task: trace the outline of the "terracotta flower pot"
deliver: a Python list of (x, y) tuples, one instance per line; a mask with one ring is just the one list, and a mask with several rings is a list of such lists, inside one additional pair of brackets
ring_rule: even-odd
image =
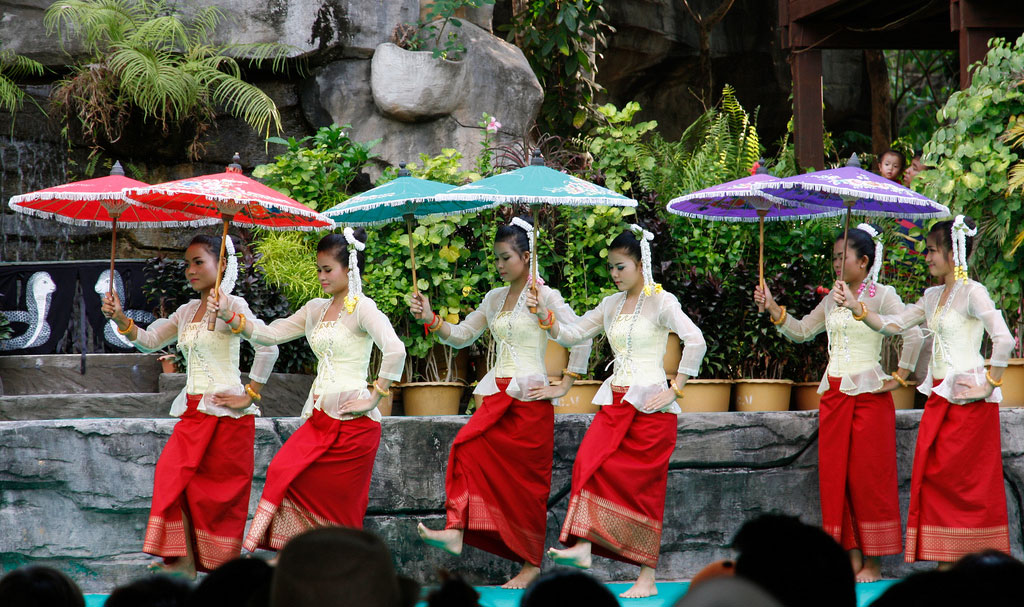
[(163, 373), (175, 373), (177, 369), (175, 362), (175, 354), (165, 354), (158, 357), (158, 359), (161, 363)]
[[(583, 413), (591, 414), (597, 412), (600, 407), (591, 403), (603, 381), (597, 380), (577, 380), (570, 389), (567, 394), (559, 399), (560, 406), (554, 408), (556, 414)], [(552, 380), (560, 382), (560, 378)]]
[(733, 381), (726, 379), (689, 379), (682, 390), (684, 397), (676, 400), (683, 412), (725, 412), (729, 411), (730, 398)]
[(819, 409), (821, 395), (817, 393), (820, 384), (817, 380), (812, 382), (797, 382), (793, 384), (793, 406), (794, 410), (815, 410)]
[(789, 409), (793, 381), (785, 379), (740, 379), (735, 381), (733, 396), (736, 411), (785, 411)]
[(1001, 388), (1003, 399), (1000, 405), (1003, 407), (1024, 407), (1024, 358), (1015, 358), (1010, 360), (1006, 369), (1002, 377), (1003, 384)]
[(402, 399), (406, 416), (457, 415), (459, 410), (464, 384), (460, 382), (415, 382), (402, 384)]
[(915, 404), (917, 382), (908, 381), (908, 386), (904, 387), (900, 386), (891, 392), (895, 409), (913, 409)]
[(546, 372), (549, 377), (556, 377), (560, 379), (563, 375), (563, 371), (567, 366), (569, 358), (569, 354), (568, 350), (549, 338), (545, 353), (545, 366)]

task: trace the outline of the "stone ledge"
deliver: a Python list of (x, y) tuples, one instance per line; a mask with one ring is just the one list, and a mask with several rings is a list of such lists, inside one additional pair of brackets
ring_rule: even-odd
[(86, 354), (85, 361), (86, 374), (81, 373), (82, 356), (75, 354), (41, 355), (16, 355), (0, 356), (0, 374), (3, 378), (3, 391), (0, 396), (51, 394), (157, 392), (161, 366), (157, 354), (126, 353), (122, 354)]
[[(171, 419), (92, 419), (0, 422), (0, 530), (0, 569), (7, 570), (29, 562), (53, 565), (71, 574), (87, 592), (107, 592), (115, 585), (142, 575), (147, 556), (139, 552), (151, 495), (153, 467), (175, 421)], [(815, 525), (820, 523), (817, 489), (817, 417), (815, 413), (688, 413), (679, 417), (677, 446), (671, 460), (659, 578), (687, 579), (709, 561), (728, 556), (731, 537), (745, 520), (765, 512), (787, 512)], [(498, 583), (507, 578), (518, 566), (469, 547), (459, 559), (428, 550), (418, 541), (414, 525), (420, 520), (439, 527), (443, 518), (444, 474), (450, 443), (468, 417), (447, 416), (428, 418), (386, 418), (371, 487), (366, 527), (381, 534), (390, 546), (400, 570), (421, 580), (432, 580), (439, 566), (464, 572), (472, 583)], [(562, 414), (556, 418), (554, 463), (546, 542), (554, 546), (565, 512), (573, 459), (591, 416)], [(1001, 411), (1004, 465), (1014, 554), (1022, 555), (1020, 502), (1024, 477), (1024, 410)], [(301, 422), (298, 418), (263, 418), (256, 421), (256, 474), (249, 508), (255, 508), (270, 459)], [(897, 412), (897, 440), (902, 513), (906, 514), (910, 469), (920, 411)], [(636, 575), (636, 567), (596, 558), (594, 573), (603, 580), (624, 580)], [(913, 569), (896, 556), (883, 560), (885, 576), (905, 575)]]

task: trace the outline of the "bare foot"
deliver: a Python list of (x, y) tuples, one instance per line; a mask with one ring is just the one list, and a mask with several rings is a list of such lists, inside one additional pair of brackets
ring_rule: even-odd
[(869, 556), (864, 558), (863, 566), (860, 571), (856, 573), (856, 581), (859, 583), (867, 583), (879, 581), (881, 578), (881, 561), (880, 557), (875, 557)]
[(950, 562), (938, 562), (937, 567), (938, 571), (947, 571), (951, 569), (954, 563)]
[(195, 566), (193, 561), (186, 557), (180, 557), (170, 563), (166, 563), (162, 561), (153, 561), (147, 568), (150, 572), (163, 574), (183, 578), (194, 581), (197, 577)]
[(422, 540), (429, 545), (443, 550), (453, 555), (460, 556), (463, 546), (463, 534), (462, 530), (456, 529), (432, 530), (419, 523), (417, 529)]
[(864, 560), (862, 550), (854, 548), (848, 551), (852, 569), (855, 575), (860, 572), (864, 565)]
[(267, 564), (272, 567), (276, 567), (278, 563), (280, 554), (279, 553), (275, 553), (275, 555), (271, 558), (267, 560)]
[(547, 554), (556, 564), (572, 566), (582, 569), (589, 569), (592, 563), (591, 548), (591, 542), (580, 539), (574, 546), (564, 549), (549, 548)]
[(540, 568), (529, 563), (524, 563), (521, 572), (500, 587), (507, 589), (525, 589), (533, 580), (537, 578), (540, 573)]
[(634, 585), (619, 595), (622, 598), (641, 598), (653, 596), (658, 594), (657, 588), (655, 582), (655, 570), (649, 567), (643, 566), (637, 579)]

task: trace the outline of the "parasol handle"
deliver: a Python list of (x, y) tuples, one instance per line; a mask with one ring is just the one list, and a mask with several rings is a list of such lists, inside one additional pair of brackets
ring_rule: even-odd
[[(417, 299), (419, 299), (418, 281), (417, 277), (413, 238), (413, 215), (410, 213), (404, 215), (407, 229), (410, 256), (412, 279), (413, 292)], [(420, 320), (423, 324), (427, 324), (427, 321)]]
[(113, 294), (114, 292), (114, 280), (115, 262), (116, 246), (117, 224), (117, 217), (116, 215), (112, 217), (112, 239), (111, 250), (110, 269), (108, 293)]
[[(537, 287), (538, 281), (538, 267), (536, 246), (539, 226), (539, 205), (531, 205), (533, 220), (533, 224), (534, 238), (532, 239), (531, 262), (531, 273), (532, 279), (530, 287), (532, 293), (536, 298), (538, 291)], [(533, 315), (537, 313), (537, 306), (530, 306), (530, 311)]]
[[(213, 292), (215, 297), (219, 297), (220, 285), (221, 283), (222, 271), (225, 265), (225, 256), (226, 240), (228, 236), (228, 228), (232, 216), (226, 215), (222, 215), (223, 225), (222, 236), (220, 246), (219, 259), (215, 284)], [(217, 315), (211, 315), (208, 324), (208, 331), (214, 331), (217, 319)]]
[(848, 234), (851, 216), (851, 210), (853, 205), (853, 201), (849, 201), (845, 203), (846, 205), (846, 210), (843, 241), (843, 250), (840, 274), (840, 281), (845, 281), (845, 273), (846, 253), (848, 245)]
[[(766, 210), (758, 209), (757, 212), (759, 223), (759, 285), (763, 290), (765, 289), (764, 272), (764, 218), (768, 211)], [(762, 306), (758, 306), (759, 313), (763, 313), (765, 308)]]

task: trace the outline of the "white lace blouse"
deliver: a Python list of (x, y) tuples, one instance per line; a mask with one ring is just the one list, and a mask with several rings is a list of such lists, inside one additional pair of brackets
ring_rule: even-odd
[[(378, 376), (398, 382), (401, 378), (406, 354), (404, 345), (387, 318), (367, 296), (363, 295), (358, 300), (351, 315), (342, 309), (338, 319), (324, 322), (324, 316), (332, 300), (320, 298), (309, 301), (292, 316), (267, 323), (254, 319), (251, 340), (255, 343), (270, 345), (285, 342), (305, 336), (318, 360), (317, 374), (301, 413), (302, 418), (310, 417), (314, 409), (319, 409), (331, 417), (342, 420), (356, 419), (357, 415), (339, 413), (339, 406), (349, 400), (370, 398), (367, 382), (372, 349), (375, 344), (383, 353)], [(365, 416), (379, 422), (381, 413), (375, 408)]]
[[(237, 418), (246, 415), (259, 415), (260, 411), (255, 403), (244, 409), (234, 409), (213, 404), (206, 399), (216, 393), (245, 394), (239, 369), (240, 336), (232, 333), (228, 325), (218, 318), (214, 331), (208, 331), (206, 317), (197, 322), (191, 322), (200, 306), (200, 299), (194, 299), (181, 306), (169, 318), (156, 320), (146, 329), (139, 328), (133, 344), (142, 352), (153, 352), (176, 342), (187, 363), (186, 386), (173, 401), (170, 414), (178, 418), (187, 410), (187, 394), (203, 395), (196, 409), (210, 415)], [(253, 363), (249, 373), (250, 380), (266, 384), (278, 356), (277, 346), (257, 346)], [(247, 319), (254, 318), (245, 300), (233, 295), (227, 295), (231, 309), (245, 314)]]
[[(628, 387), (623, 399), (641, 411), (647, 399), (668, 388), (663, 365), (668, 334), (674, 331), (684, 344), (678, 372), (695, 378), (707, 348), (701, 331), (682, 310), (677, 298), (669, 292), (661, 291), (648, 296), (641, 295), (632, 314), (621, 314), (626, 297), (625, 291), (605, 297), (596, 308), (587, 312), (575, 323), (563, 323), (560, 318), (555, 339), (566, 348), (582, 340), (592, 338), (604, 330), (614, 355), (612, 375), (600, 387), (593, 401), (597, 405), (612, 404), (612, 386)], [(667, 412), (681, 413), (679, 406), (674, 401)]]
[[(802, 343), (810, 340), (823, 331), (827, 332), (829, 347), (829, 363), (818, 389), (818, 393), (825, 393), (829, 388), (828, 376), (841, 378), (840, 391), (849, 395), (869, 393), (879, 389), (892, 377), (885, 373), (880, 364), (883, 335), (874, 331), (862, 322), (854, 320), (851, 311), (845, 307), (837, 306), (832, 297), (825, 296), (812, 312), (799, 320), (788, 314), (783, 324), (776, 327), (783, 335), (795, 342)], [(905, 306), (893, 287), (878, 284), (874, 298), (865, 290), (858, 298), (868, 309), (881, 315), (901, 313)], [(904, 331), (899, 368), (912, 370), (916, 367), (923, 341), (921, 331), (916, 327), (911, 327)]]
[[(986, 382), (984, 365), (985, 361), (981, 353), (982, 339), (987, 330), (992, 342), (991, 366), (1006, 367), (1015, 342), (1000, 311), (996, 308), (985, 287), (972, 279), (965, 284), (959, 280), (955, 283), (947, 300), (939, 306), (945, 285), (928, 288), (917, 302), (909, 305), (899, 314), (882, 316), (883, 330), (888, 333), (927, 322), (926, 332), (933, 336), (932, 356), (927, 377), (917, 390), (927, 395), (934, 391), (954, 404), (963, 404), (970, 401), (954, 398), (956, 382), (965, 380), (975, 385), (982, 385)], [(987, 402), (1000, 402), (1002, 398), (1001, 390), (996, 387)], [(939, 384), (932, 387), (934, 380), (941, 380)]]
[[(496, 363), (480, 381), (473, 393), (485, 396), (499, 392), (496, 378), (510, 378), (505, 392), (514, 399), (528, 400), (527, 393), (532, 387), (549, 385), (544, 360), (548, 339), (547, 332), (540, 328), (536, 316), (528, 311), (525, 302), (528, 286), (522, 290), (511, 311), (502, 312), (511, 287), (505, 286), (488, 291), (479, 307), (459, 323), (451, 326), (449, 337), (440, 339), (442, 343), (459, 349), (472, 345), (489, 327), (496, 344)], [(558, 292), (542, 284), (538, 290), (538, 297), (543, 307), (551, 311), (558, 322), (573, 322), (578, 318)], [(592, 342), (587, 338), (571, 348), (567, 369), (585, 375)], [(553, 405), (559, 405), (556, 398)]]

